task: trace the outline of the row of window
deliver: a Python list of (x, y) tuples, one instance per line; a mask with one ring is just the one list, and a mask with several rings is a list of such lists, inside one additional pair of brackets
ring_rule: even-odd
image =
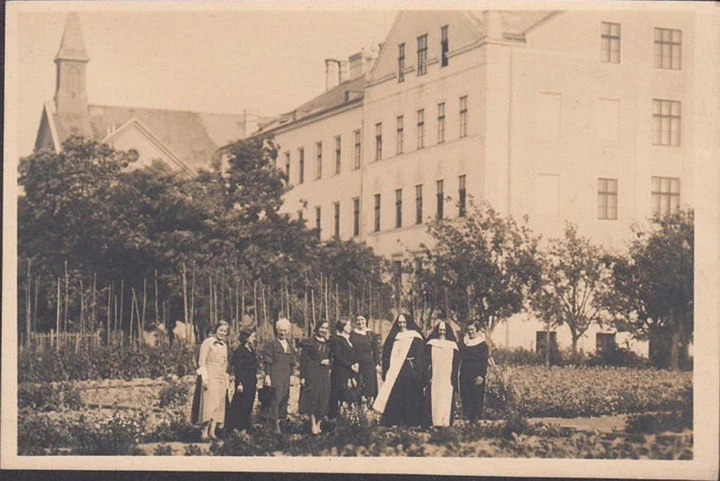
[[(677, 29), (661, 28), (654, 28), (654, 68), (678, 70), (681, 69), (682, 41), (682, 31)], [(620, 63), (621, 59), (621, 23), (602, 22), (601, 27), (601, 58), (603, 62), (610, 63)]]
[[(651, 179), (651, 208), (654, 215), (663, 215), (678, 212), (680, 207), (680, 178), (653, 176)], [(618, 179), (606, 178), (598, 178), (597, 185), (597, 219), (614, 220), (618, 219)]]
[[(332, 166), (334, 176), (342, 173), (342, 136), (338, 135), (334, 137), (333, 165)], [(315, 163), (314, 176), (315, 180), (321, 179), (323, 174), (323, 142), (320, 141), (315, 143)], [(354, 141), (353, 148), (353, 169), (359, 169), (361, 161), (361, 130), (358, 129), (353, 132)], [(303, 184), (305, 181), (305, 150), (303, 146), (297, 149), (298, 165), (297, 184)], [(284, 170), (289, 180), (291, 173), (291, 153), (287, 150), (284, 154), (285, 158), (285, 163)]]
[[(467, 95), (459, 97), (458, 122), (458, 138), (467, 137), (468, 121), (468, 108)], [(426, 144), (426, 137), (425, 108), (416, 110), (416, 149), (423, 149)], [(446, 102), (437, 102), (437, 124), (436, 139), (438, 144), (446, 142)], [(405, 115), (400, 115), (396, 117), (395, 141), (395, 154), (398, 155), (405, 153)], [(379, 122), (375, 124), (375, 161), (383, 159), (383, 123)]]
[[(458, 216), (464, 217), (466, 213), (467, 192), (466, 187), (466, 176), (461, 174), (458, 178)], [(445, 215), (444, 208), (445, 199), (444, 180), (436, 180), (436, 205), (435, 218), (443, 219)], [(415, 188), (415, 225), (423, 224), (423, 184), (417, 184)], [(403, 227), (403, 188), (395, 189), (395, 228)], [(356, 197), (352, 199), (353, 207), (353, 238), (360, 235), (360, 198)], [(381, 194), (374, 194), (374, 218), (373, 231), (378, 233), (381, 229)], [(333, 202), (333, 237), (340, 238), (340, 202)], [(315, 227), (319, 232), (322, 228), (322, 211), (321, 206), (315, 206)], [(302, 211), (298, 211), (298, 218), (303, 219)]]
[[(416, 38), (417, 46), (416, 50), (417, 54), (416, 70), (418, 77), (427, 74), (428, 54), (428, 34), (424, 34)], [(441, 68), (449, 65), (449, 26), (445, 25), (440, 28), (440, 64)], [(398, 46), (397, 77), (400, 83), (405, 81), (406, 61), (406, 44), (401, 42)]]
[[(596, 351), (601, 352), (613, 348), (617, 346), (615, 333), (596, 333), (595, 341), (596, 343)], [(535, 344), (536, 352), (543, 353), (548, 345), (548, 332), (544, 330), (540, 331), (536, 331), (536, 337)], [(558, 350), (557, 331), (550, 331), (549, 334), (550, 346), (551, 350), (557, 352)]]

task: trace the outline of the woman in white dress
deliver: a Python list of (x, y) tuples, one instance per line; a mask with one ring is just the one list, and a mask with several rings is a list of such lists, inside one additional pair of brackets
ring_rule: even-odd
[(427, 399), (429, 403), (430, 421), (433, 426), (450, 426), (453, 421), (454, 396), (457, 391), (457, 385), (459, 361), (459, 351), (454, 332), (450, 326), (444, 321), (439, 321), (434, 327), (428, 338), (427, 347), (427, 353), (429, 380), (429, 390), (427, 394)]
[(227, 373), (228, 361), (228, 348), (226, 342), (230, 327), (226, 321), (220, 321), (214, 330), (214, 334), (205, 339), (201, 345), (198, 361), (199, 366), (197, 373), (201, 381), (197, 422), (204, 424), (201, 439), (216, 439), (215, 431), (217, 426), (224, 424), (226, 405), (226, 401), (229, 378)]

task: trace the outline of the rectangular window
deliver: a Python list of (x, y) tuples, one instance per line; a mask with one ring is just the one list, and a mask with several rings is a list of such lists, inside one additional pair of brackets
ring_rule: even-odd
[(459, 110), (459, 137), (463, 137), (467, 136), (468, 117), (467, 96), (462, 96), (459, 100), (460, 107)]
[(417, 37), (417, 75), (419, 76), (423, 75), (427, 73), (427, 61), (428, 35), (424, 33), (424, 35)]
[(315, 227), (318, 232), (318, 237), (320, 237), (321, 229), (321, 207), (316, 205), (315, 210)]
[(616, 345), (616, 333), (596, 333), (596, 351), (599, 352), (605, 351), (614, 348)]
[(458, 193), (459, 199), (458, 201), (459, 213), (458, 212), (459, 217), (464, 217), (466, 214), (466, 175), (460, 175), (458, 179), (459, 183)]
[(334, 235), (335, 239), (339, 239), (340, 237), (340, 202), (334, 202), (333, 206), (334, 210)]
[(681, 102), (679, 101), (657, 99), (653, 99), (653, 145), (666, 146), (679, 146), (681, 142)]
[(405, 76), (404, 77), (405, 67), (405, 43), (398, 44), (398, 82), (404, 82)]
[[(536, 331), (536, 352), (540, 353), (544, 353), (547, 345), (548, 335), (547, 331)], [(557, 335), (557, 331), (550, 331), (550, 339), (551, 355), (558, 352)]]
[(322, 175), (322, 142), (317, 142), (316, 145), (316, 167), (315, 178), (317, 179), (321, 179)]
[(402, 189), (396, 189), (395, 194), (396, 192), (396, 200), (395, 204), (396, 210), (396, 228), (402, 227)]
[(682, 31), (677, 29), (655, 28), (654, 51), (654, 64), (655, 68), (669, 69), (673, 69), (677, 70), (681, 69), (681, 53)]
[(439, 179), (436, 183), (436, 191), (437, 189), (436, 198), (437, 203), (436, 210), (436, 219), (442, 220), (444, 216), (444, 181)]
[(374, 232), (379, 232), (381, 226), (380, 221), (381, 209), (380, 211), (381, 205), (381, 194), (375, 194), (374, 197)]
[(425, 131), (424, 126), (425, 126), (424, 121), (424, 109), (419, 109), (417, 112), (417, 149), (421, 149), (424, 148), (424, 140), (425, 134), (424, 136)]
[(422, 224), (423, 220), (423, 186), (424, 185), (420, 184), (415, 186), (416, 198), (416, 218), (415, 220), (416, 224)]
[(437, 142), (442, 144), (445, 140), (445, 103), (441, 101), (438, 105), (437, 128)]
[(356, 170), (360, 168), (361, 160), (361, 132), (359, 129), (354, 131), (354, 142), (353, 157), (353, 161), (354, 169)]
[(613, 220), (617, 220), (618, 202), (618, 183), (617, 179), (603, 178), (598, 178), (598, 198), (597, 202), (598, 206), (598, 219)]
[(601, 27), (601, 61), (609, 63), (620, 63), (620, 58), (621, 25), (617, 23), (602, 22)]
[(446, 25), (441, 28), (441, 67), (445, 67), (448, 65), (449, 61), (448, 57), (449, 49), (448, 26)]
[(355, 237), (359, 236), (360, 232), (360, 198), (356, 196), (353, 200), (353, 236)]
[(290, 152), (285, 152), (285, 172), (288, 179), (289, 182), (290, 176)]
[(396, 121), (397, 119), (396, 138), (396, 154), (402, 154), (404, 147), (404, 116), (397, 116)]
[(339, 175), (341, 172), (341, 136), (335, 136), (335, 175)]
[(299, 148), (298, 151), (298, 157), (299, 161), (298, 170), (298, 184), (303, 184), (304, 182), (304, 168), (305, 164), (304, 153), (304, 148)]
[(657, 216), (663, 216), (672, 213), (678, 212), (680, 207), (680, 178), (660, 177), (653, 176), (651, 180), (651, 191), (652, 213)]
[(375, 135), (376, 145), (375, 160), (382, 160), (382, 123), (375, 123)]

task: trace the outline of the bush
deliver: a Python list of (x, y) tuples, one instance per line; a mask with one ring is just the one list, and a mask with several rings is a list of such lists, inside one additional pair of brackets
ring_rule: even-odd
[(157, 445), (152, 453), (156, 456), (171, 456), (173, 455), (175, 451), (172, 447), (173, 446), (162, 444)]
[(203, 454), (202, 450), (198, 445), (194, 444), (190, 444), (185, 447), (184, 455), (187, 456), (202, 456)]
[(51, 383), (37, 384), (23, 383), (18, 385), (18, 410), (30, 409), (38, 412), (56, 411), (67, 409), (79, 409), (82, 405), (82, 398), (80, 392), (71, 383), (65, 383), (55, 384)]
[(195, 368), (195, 350), (186, 346), (174, 346), (144, 347), (105, 345), (92, 350), (83, 350), (76, 352), (71, 349), (63, 349), (58, 353), (51, 350), (33, 352), (29, 350), (21, 351), (18, 355), (18, 382), (42, 383), (81, 380), (154, 378), (173, 375), (181, 377), (193, 372)]
[(648, 359), (627, 348), (620, 347), (616, 345), (613, 345), (594, 354), (588, 358), (587, 366), (609, 366), (635, 368), (649, 368), (650, 364)]
[(73, 439), (76, 444), (73, 454), (82, 455), (131, 455), (140, 454), (138, 445), (144, 424), (144, 419), (138, 419), (116, 411), (111, 418), (97, 423), (84, 422), (82, 417), (73, 431)]
[(27, 415), (29, 416), (18, 415), (18, 436), (17, 440), (18, 450), (18, 455), (42, 455), (46, 454), (46, 448), (57, 448), (70, 445), (73, 439), (72, 426), (68, 423), (64, 422), (59, 419), (53, 419), (47, 416)]
[(162, 388), (159, 394), (159, 408), (170, 407), (177, 407), (186, 404), (188, 399), (188, 386), (178, 382), (170, 382), (168, 385)]
[(168, 413), (167, 418), (162, 420), (156, 424), (154, 428), (143, 437), (143, 442), (168, 442), (172, 441), (191, 442), (200, 442), (200, 431), (196, 428), (186, 419), (184, 411), (178, 410)]

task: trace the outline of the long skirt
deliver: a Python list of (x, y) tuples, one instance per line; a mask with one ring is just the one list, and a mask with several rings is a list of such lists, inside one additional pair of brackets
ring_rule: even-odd
[(257, 390), (256, 385), (252, 384), (249, 388), (244, 389), (241, 393), (237, 392), (234, 394), (226, 415), (226, 430), (230, 433), (233, 429), (242, 430), (249, 428), (251, 424), (251, 415), (255, 400)]

